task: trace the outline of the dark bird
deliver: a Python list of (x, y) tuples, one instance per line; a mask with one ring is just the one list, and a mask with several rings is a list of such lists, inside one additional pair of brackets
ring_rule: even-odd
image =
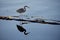
[(30, 33), (26, 33), (26, 29), (19, 25), (16, 25), (18, 30), (21, 32), (24, 32), (25, 36), (26, 35)]
[(15, 11), (19, 12), (17, 13), (24, 13), (26, 11), (26, 7), (29, 8), (28, 6), (24, 6), (24, 8), (21, 8)]

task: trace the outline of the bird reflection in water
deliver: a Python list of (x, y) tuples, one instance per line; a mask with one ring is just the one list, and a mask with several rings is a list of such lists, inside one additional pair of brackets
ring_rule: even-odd
[(26, 35), (30, 33), (26, 32), (26, 29), (19, 25), (16, 25), (18, 30), (21, 32), (24, 32), (25, 36)]

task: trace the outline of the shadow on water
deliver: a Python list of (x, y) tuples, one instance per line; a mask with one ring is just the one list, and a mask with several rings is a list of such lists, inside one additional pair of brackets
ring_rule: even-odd
[(18, 30), (21, 32), (24, 32), (25, 35), (28, 35), (30, 33), (26, 32), (26, 29), (19, 25), (16, 25)]

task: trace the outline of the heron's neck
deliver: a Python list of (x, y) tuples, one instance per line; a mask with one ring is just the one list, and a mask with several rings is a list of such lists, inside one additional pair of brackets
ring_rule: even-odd
[(25, 12), (26, 11), (26, 7), (24, 7)]

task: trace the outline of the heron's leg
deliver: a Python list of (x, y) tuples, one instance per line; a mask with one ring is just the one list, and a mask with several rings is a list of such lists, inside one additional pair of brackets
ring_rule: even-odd
[(20, 27), (21, 26), (23, 25), (21, 20), (19, 23)]
[[(26, 16), (22, 14), (18, 16), (20, 17), (18, 18), (23, 19), (27, 19), (27, 16), (26, 18), (27, 14)], [(20, 21), (20, 25), (24, 24), (28, 24), (30, 22), (24, 21)]]
[(22, 26), (23, 24), (27, 24), (31, 22), (24, 21), (20, 21), (19, 25)]
[[(22, 15), (21, 13), (19, 16), (20, 19), (23, 19), (24, 17), (23, 13)], [(23, 25), (24, 21), (20, 21), (20, 25)]]

